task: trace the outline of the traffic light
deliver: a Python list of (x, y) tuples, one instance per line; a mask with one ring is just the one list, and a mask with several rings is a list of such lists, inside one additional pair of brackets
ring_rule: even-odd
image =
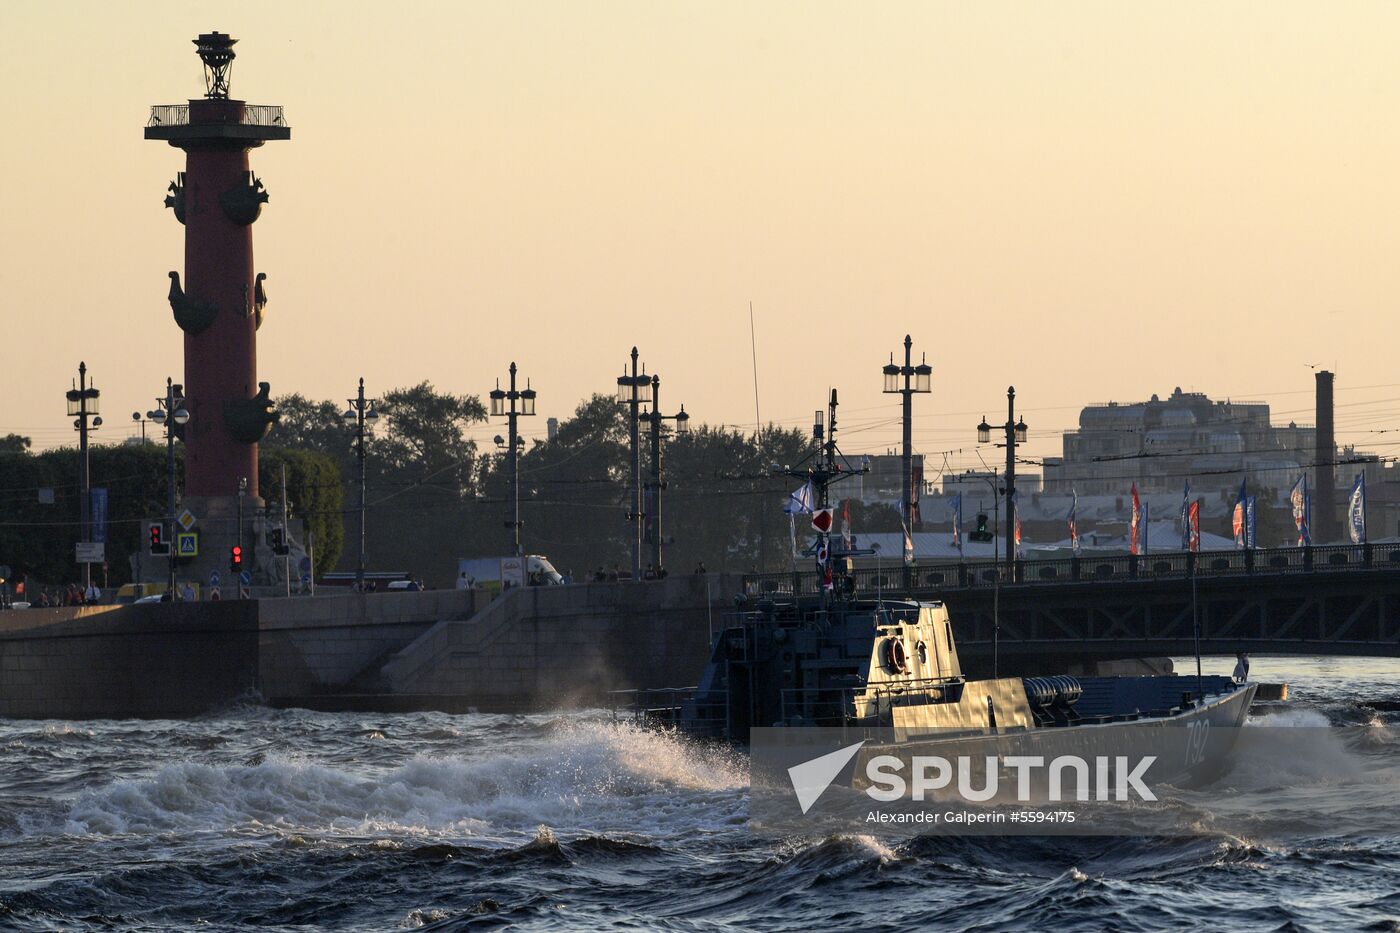
[(284, 529), (280, 527), (274, 527), (269, 530), (268, 537), (268, 542), (274, 554), (280, 556), (284, 556), (290, 553), (290, 546)]
[(236, 574), (242, 570), (243, 558), (243, 548), (239, 545), (233, 545), (230, 549), (230, 571)]
[(989, 542), (993, 540), (993, 535), (988, 527), (988, 514), (979, 512), (976, 516), (975, 530), (968, 535), (970, 541)]
[(149, 555), (154, 556), (169, 556), (171, 546), (165, 537), (165, 527), (163, 523), (153, 522), (148, 525), (149, 539)]

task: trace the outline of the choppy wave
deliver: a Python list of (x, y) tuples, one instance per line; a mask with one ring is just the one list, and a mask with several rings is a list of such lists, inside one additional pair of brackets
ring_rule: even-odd
[(671, 833), (696, 821), (707, 823), (735, 812), (725, 802), (747, 786), (741, 760), (731, 752), (699, 750), (676, 737), (612, 723), (581, 722), (560, 728), (528, 752), (501, 756), (461, 757), (418, 756), (381, 774), (366, 776), (304, 760), (274, 757), (253, 765), (182, 762), (166, 765), (150, 778), (123, 780), (82, 794), (73, 804), (63, 827), (68, 833), (101, 835), (201, 830), (373, 833), (445, 833), (474, 836), (531, 822), (578, 823), (604, 816), (637, 832)]
[(0, 723), (0, 929), (234, 929), (246, 927), (453, 930), (492, 926), (559, 929), (973, 930), (1178, 929), (1281, 930), (1400, 929), (1400, 837), (1380, 818), (1396, 801), (1400, 665), (1367, 661), (1364, 681), (1345, 681), (1334, 662), (1271, 678), (1294, 681), (1294, 704), (1252, 720), (1241, 757), (1210, 786), (1183, 791), (1171, 804), (1198, 832), (1177, 837), (933, 837), (889, 839), (863, 833), (799, 838), (762, 836), (747, 824), (748, 774), (743, 757), (586, 713), (545, 716), (317, 714), (244, 705), (182, 722)]

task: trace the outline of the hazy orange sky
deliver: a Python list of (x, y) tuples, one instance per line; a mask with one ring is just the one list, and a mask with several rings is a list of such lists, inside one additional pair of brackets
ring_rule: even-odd
[(1272, 402), (1288, 418), (1311, 422), (1312, 363), (1338, 368), (1339, 436), (1389, 455), (1399, 444), (1364, 432), (1399, 427), (1395, 300), (1400, 282), (1400, 6), (1384, 3), (360, 3), (181, 3), (0, 5), (0, 124), (5, 127), (0, 263), (6, 334), (0, 426), (49, 446), (72, 441), (62, 396), (83, 358), (102, 389), (108, 441), (128, 434), (130, 411), (149, 408), (166, 375), (181, 376), (181, 339), (166, 302), (167, 270), (182, 268), (182, 228), (160, 204), (183, 153), (141, 137), (149, 106), (203, 94), (191, 37), (214, 28), (239, 38), (233, 96), (286, 107), (294, 138), (252, 154), (272, 198), (253, 234), (271, 298), (258, 369), (275, 391), (344, 399), (362, 374), (372, 391), (428, 380), (455, 393), (485, 393), (514, 358), (541, 394), (535, 434), (592, 391), (610, 391), (632, 343), (663, 380), (663, 408), (681, 403), (700, 420), (753, 426), (748, 301), (755, 305), (763, 419), (805, 426), (831, 384), (842, 390), (848, 452), (897, 444), (898, 396), (881, 396), (879, 368), (908, 331), (935, 369), (933, 395), (916, 400), (916, 448), (955, 469), (978, 465), (973, 427), (983, 413), (996, 420), (1013, 381), (1031, 427), (1030, 455), (1053, 454), (1084, 403), (1189, 389)]

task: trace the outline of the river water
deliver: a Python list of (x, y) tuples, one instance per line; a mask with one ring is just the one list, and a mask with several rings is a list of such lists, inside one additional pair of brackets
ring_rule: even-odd
[[(1259, 839), (1218, 830), (1177, 838), (770, 838), (749, 829), (744, 758), (613, 722), (604, 711), (532, 716), (326, 714), (242, 706), (191, 721), (0, 721), (0, 929), (50, 930), (399, 929), (828, 930), (1400, 930), (1400, 837), (1374, 829), (1372, 816), (1399, 805), (1400, 661), (1255, 657), (1254, 678), (1292, 682), (1294, 702), (1270, 723), (1360, 728), (1367, 741), (1339, 742), (1329, 755), (1279, 755), (1228, 774), (1234, 806), (1263, 812), (1325, 798), (1325, 819), (1306, 830)], [(1207, 672), (1228, 673), (1233, 661), (1208, 659)]]

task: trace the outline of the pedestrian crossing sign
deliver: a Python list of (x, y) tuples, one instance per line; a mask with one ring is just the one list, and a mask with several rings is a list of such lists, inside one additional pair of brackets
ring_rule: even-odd
[(195, 557), (199, 553), (197, 532), (178, 532), (176, 536), (176, 552), (179, 557)]

